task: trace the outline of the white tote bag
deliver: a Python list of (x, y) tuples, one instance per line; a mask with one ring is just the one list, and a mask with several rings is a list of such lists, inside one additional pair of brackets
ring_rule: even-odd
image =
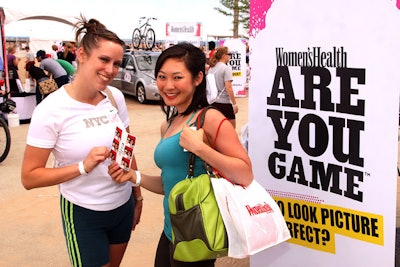
[(206, 76), (206, 90), (208, 103), (211, 104), (215, 102), (219, 97), (217, 85), (216, 84), (215, 75), (211, 73), (208, 73)]
[(221, 214), (224, 221), (229, 243), (228, 256), (234, 258), (244, 258), (254, 254), (285, 241), (291, 238), (290, 234), (283, 216), (278, 206), (274, 200), (264, 188), (255, 180), (247, 187), (233, 184), (225, 178), (211, 178), (212, 185)]

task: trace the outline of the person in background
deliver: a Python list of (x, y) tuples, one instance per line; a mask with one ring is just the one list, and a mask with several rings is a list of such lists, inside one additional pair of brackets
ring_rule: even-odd
[(209, 66), (209, 62), (213, 55), (215, 51), (216, 47), (216, 45), (214, 41), (209, 41), (208, 44), (208, 50), (209, 50), (207, 58), (207, 63)]
[(25, 58), (26, 56), (26, 61), (25, 63), (31, 62), (35, 62), (35, 56), (33, 52), (31, 51), (29, 46), (26, 46), (25, 49), (26, 53)]
[(51, 48), (50, 54), (52, 59), (57, 60), (58, 58), (57, 54), (58, 48), (58, 46), (54, 44), (53, 44)]
[(40, 50), (38, 51), (37, 52), (37, 59), (40, 64), (40, 68), (44, 69), (52, 75), (59, 88), (70, 81), (66, 71), (64, 69), (58, 62), (51, 58), (47, 58), (46, 55), (45, 51), (41, 50)]
[(219, 97), (212, 105), (222, 112), (230, 121), (235, 128), (236, 126), (236, 118), (235, 114), (238, 112), (238, 108), (234, 94), (232, 86), (232, 71), (231, 67), (226, 64), (230, 61), (231, 54), (229, 48), (225, 46), (220, 46), (215, 52), (209, 62), (210, 67), (207, 73), (211, 73), (215, 75), (216, 85), (218, 89), (218, 93)]
[(62, 59), (65, 60), (71, 64), (75, 61), (75, 56), (73, 52), (72, 53), (73, 45), (71, 43), (67, 43), (64, 48), (64, 51), (59, 51), (57, 54), (58, 59)]
[(189, 153), (184, 150), (192, 152), (197, 156), (194, 170), (195, 176), (206, 173), (202, 160), (209, 163), (217, 170), (234, 183), (246, 186), (250, 184), (253, 179), (251, 162), (246, 152), (241, 144), (234, 128), (217, 109), (209, 109), (206, 113), (203, 126), (200, 130), (192, 130), (189, 126), (195, 123), (202, 109), (208, 106), (206, 95), (205, 69), (206, 57), (200, 49), (189, 43), (179, 43), (163, 51), (157, 61), (155, 69), (156, 82), (161, 98), (161, 107), (166, 116), (166, 120), (162, 124), (160, 128), (161, 138), (154, 152), (155, 163), (161, 170), (161, 176), (152, 176), (131, 170), (127, 172), (123, 171), (118, 164), (110, 164), (109, 173), (115, 181), (123, 183), (130, 180), (133, 184), (137, 184), (152, 192), (164, 195), (163, 205), (164, 209), (164, 228), (159, 241), (155, 258), (155, 267), (171, 267), (198, 266), (205, 267), (214, 266), (215, 260), (196, 262), (181, 262), (174, 260), (171, 254), (172, 248), (172, 232), (168, 204), (168, 197), (172, 188), (187, 176)]
[[(35, 54), (31, 51), (29, 46), (28, 45), (23, 49), (26, 51), (25, 56), (25, 66), (30, 62), (34, 64), (35, 64)], [(34, 81), (30, 78), (28, 73), (26, 73), (25, 76), (26, 76), (25, 83), (25, 91), (26, 93), (28, 89), (29, 93), (31, 89), (29, 88), (34, 88)], [(38, 100), (38, 97), (37, 98)]]
[(18, 69), (18, 65), (20, 61), (20, 59), (16, 57), (16, 55), (17, 49), (15, 44), (11, 44), (7, 49), (8, 54), (7, 55), (7, 61), (9, 77), (10, 92), (13, 93), (13, 92), (17, 93), (23, 91), (22, 85), (19, 78)]
[(36, 91), (35, 89), (36, 97), (36, 103), (39, 104), (44, 98), (48, 96), (49, 95), (42, 95), (39, 89), (39, 82), (49, 79), (49, 78), (44, 71), (44, 70), (36, 66), (34, 61), (29, 61), (28, 63), (27, 61), (25, 68), (27, 72), (27, 74), (26, 78), (28, 79), (32, 79), (36, 84)]
[(11, 44), (7, 49), (8, 54), (7, 55), (7, 60), (8, 66), (11, 66), (17, 69), (18, 69), (18, 66), (20, 59), (16, 57), (16, 55), (17, 49), (15, 44)]
[[(22, 184), (27, 189), (58, 185), (60, 192), (60, 205), (65, 238), (72, 266), (99, 266), (116, 267), (120, 265), (132, 232), (139, 223), (142, 209), (142, 197), (140, 187), (133, 188), (131, 182), (121, 183), (114, 182), (108, 173), (108, 165), (112, 162), (109, 158), (116, 127), (129, 131), (129, 119), (124, 96), (117, 88), (108, 86), (110, 82), (116, 75), (122, 62), (124, 42), (114, 33), (110, 31), (96, 19), (87, 20), (82, 16), (80, 21), (76, 24), (76, 39), (80, 41), (77, 53), (79, 67), (73, 82), (63, 86), (43, 100), (34, 110), (29, 128), (21, 173)], [(50, 153), (55, 156), (54, 168), (46, 166)], [(114, 106), (105, 90), (107, 85), (118, 107)], [(132, 168), (136, 169), (136, 162), (133, 156)]]
[(0, 55), (0, 72), (4, 71), (4, 64), (3, 55)]
[(69, 77), (69, 81), (72, 81), (73, 76), (76, 70), (72, 64), (65, 60), (61, 59), (57, 59), (56, 61), (62, 66), (67, 73), (68, 77)]

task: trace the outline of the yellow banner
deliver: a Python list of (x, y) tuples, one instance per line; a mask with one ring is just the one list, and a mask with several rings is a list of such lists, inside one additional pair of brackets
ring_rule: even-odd
[(293, 199), (274, 197), (280, 208), (285, 218), (292, 237), (288, 242), (300, 245), (322, 251), (335, 254), (335, 235), (339, 234), (356, 239), (379, 245), (384, 245), (384, 237), (383, 230), (384, 220), (383, 216), (330, 205), (318, 204)]

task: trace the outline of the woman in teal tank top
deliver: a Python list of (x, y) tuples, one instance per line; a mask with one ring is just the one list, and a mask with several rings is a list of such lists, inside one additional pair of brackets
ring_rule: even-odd
[[(164, 228), (156, 252), (155, 267), (172, 267), (195, 266), (210, 267), (215, 265), (215, 260), (196, 262), (181, 262), (174, 260), (171, 254), (172, 240), (171, 225), (168, 207), (168, 197), (173, 185), (186, 178), (188, 162), (189, 151), (196, 155), (195, 176), (206, 172), (201, 161), (208, 162), (219, 172), (234, 182), (246, 186), (250, 184), (253, 179), (251, 163), (246, 151), (241, 144), (236, 132), (231, 123), (225, 122), (226, 118), (217, 109), (209, 109), (206, 114), (202, 129), (196, 130), (189, 128), (196, 120), (200, 110), (209, 105), (206, 96), (205, 68), (206, 60), (204, 53), (198, 48), (189, 43), (180, 43), (169, 48), (162, 52), (157, 61), (155, 69), (155, 75), (159, 92), (161, 96), (161, 107), (166, 116), (166, 120), (161, 126), (161, 139), (154, 152), (154, 159), (161, 172), (161, 176), (152, 176), (133, 171), (125, 172), (116, 164), (110, 166), (109, 173), (116, 182), (123, 182), (130, 180), (134, 186), (142, 186), (152, 192), (164, 195)], [(218, 138), (216, 139), (218, 129), (219, 129)]]
[[(168, 197), (171, 190), (175, 185), (177, 183), (186, 177), (188, 165), (189, 153), (184, 151), (182, 147), (179, 144), (180, 136), (180, 132), (168, 137), (166, 137), (161, 139), (155, 150), (154, 155), (155, 162), (162, 171), (162, 176), (161, 174), (165, 196), (163, 201), (164, 209), (164, 231), (168, 239), (172, 239), (171, 225), (168, 207)], [(195, 177), (203, 173), (206, 173), (202, 160), (198, 157), (196, 157), (194, 173)], [(197, 112), (194, 112), (190, 117), (187, 123), (190, 121)]]

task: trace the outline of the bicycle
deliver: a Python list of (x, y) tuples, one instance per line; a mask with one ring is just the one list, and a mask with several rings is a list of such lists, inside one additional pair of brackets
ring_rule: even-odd
[(15, 102), (9, 98), (8, 97), (8, 93), (4, 95), (3, 96), (3, 102), (0, 103), (0, 163), (4, 161), (8, 155), (10, 150), (11, 144), (11, 137), (8, 125), (4, 117), (4, 113), (8, 113), (14, 110), (16, 106)]
[(151, 27), (150, 23), (148, 22), (151, 20), (157, 20), (157, 18), (147, 18), (146, 22), (142, 24), (141, 23), (142, 20), (146, 19), (146, 17), (140, 17), (139, 20), (139, 27), (135, 28), (132, 35), (132, 42), (133, 46), (135, 49), (139, 49), (141, 44), (144, 43), (145, 47), (147, 50), (151, 50), (155, 45), (156, 35), (155, 37), (155, 32)]

